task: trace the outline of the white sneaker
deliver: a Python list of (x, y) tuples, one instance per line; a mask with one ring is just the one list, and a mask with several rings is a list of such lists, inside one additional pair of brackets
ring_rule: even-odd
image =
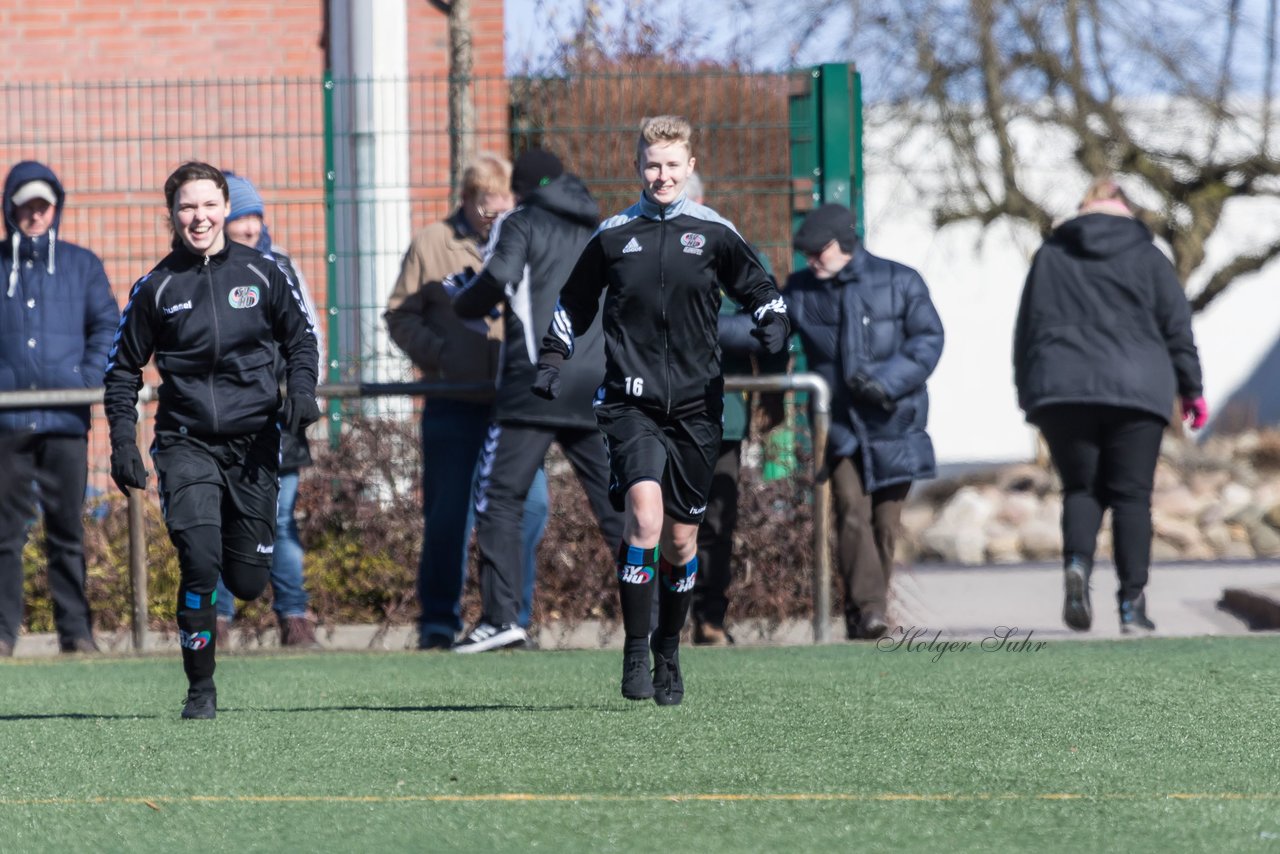
[(452, 647), (453, 651), (459, 653), (475, 653), (524, 645), (528, 641), (529, 637), (526, 631), (515, 623), (508, 623), (497, 627), (485, 622), (480, 622), (467, 634)]

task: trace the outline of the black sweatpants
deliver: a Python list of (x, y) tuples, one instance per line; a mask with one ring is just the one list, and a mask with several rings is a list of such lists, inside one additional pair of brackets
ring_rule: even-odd
[(151, 451), (157, 473), (166, 526), (179, 557), (180, 573), (177, 616), (184, 668), (193, 688), (211, 684), (215, 665), (216, 635), (216, 588), (220, 576), (234, 596), (243, 600), (255, 600), (266, 588), (274, 549), (280, 436), (274, 423), (256, 435), (201, 439), (174, 432), (157, 432)]
[[(86, 572), (83, 545), (83, 508), (87, 475), (87, 441), (85, 436), (32, 434), (16, 452), (26, 458), (24, 468), (31, 468), (44, 477), (38, 497), (44, 519), (49, 591), (53, 601), (55, 626), (62, 649), (71, 648), (77, 639), (91, 637), (91, 614), (85, 591)], [(22, 557), (31, 519), (15, 514), (0, 513), (0, 640), (13, 644), (18, 636), (24, 613), (24, 576)], [(31, 491), (33, 483), (11, 483), (2, 488)]]
[(557, 441), (574, 469), (596, 517), (608, 548), (612, 552), (623, 537), (623, 516), (609, 504), (609, 464), (603, 435), (595, 428), (562, 428), (517, 424), (495, 424), (491, 426), (482, 452), (476, 495), (476, 527), (480, 559), (479, 578), (482, 601), (482, 620), (494, 626), (517, 622), (522, 584), (523, 513), (526, 496), (552, 442)]
[(1148, 582), (1152, 534), (1151, 499), (1154, 475), (1166, 421), (1152, 413), (1116, 406), (1063, 404), (1041, 408), (1033, 413), (1031, 420), (1042, 431), (1063, 484), (1062, 528), (1065, 554), (1093, 557), (1104, 510), (1109, 507), (1112, 512), (1113, 554), (1120, 585), (1120, 600), (1136, 599)]

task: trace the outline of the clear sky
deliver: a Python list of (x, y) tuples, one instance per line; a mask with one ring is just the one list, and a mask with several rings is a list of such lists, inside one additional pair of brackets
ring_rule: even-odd
[[(641, 0), (646, 11), (657, 10), (651, 19), (671, 22), (673, 29), (693, 36), (701, 56), (720, 58), (735, 56), (746, 58), (750, 65), (762, 71), (790, 67), (790, 41), (802, 26), (796, 22), (798, 4), (792, 0)], [(547, 58), (554, 55), (556, 45), (570, 33), (581, 12), (582, 0), (505, 0), (507, 70), (514, 72), (526, 69), (532, 61), (534, 69), (545, 65)], [(814, 39), (797, 58), (796, 66), (848, 59), (839, 55), (841, 37), (850, 30), (843, 10), (833, 15), (826, 30), (831, 35)], [(602, 0), (606, 22), (617, 22), (624, 0)], [(666, 33), (657, 35), (667, 41)]]
[[(624, 4), (637, 5), (645, 10), (647, 19), (670, 23), (670, 33), (657, 33), (658, 38), (667, 42), (677, 33), (692, 34), (700, 56), (719, 59), (737, 57), (758, 70), (778, 70), (827, 62), (856, 61), (847, 43), (853, 25), (849, 0), (833, 0), (835, 10), (823, 20), (822, 32), (806, 41), (798, 52), (793, 45), (808, 23), (803, 0), (593, 0), (604, 8), (606, 22), (619, 20)], [(557, 44), (570, 33), (581, 12), (583, 0), (505, 0), (507, 71), (544, 70), (555, 53)], [(1268, 0), (1240, 0), (1241, 25), (1236, 63), (1255, 64), (1261, 70)], [(1142, 0), (1143, 7), (1168, 20), (1187, 15), (1209, 26), (1220, 20), (1224, 28), (1231, 0)], [(1214, 27), (1213, 39), (1221, 39), (1221, 31)], [(874, 0), (866, 0), (865, 10), (875, 6)], [(1239, 78), (1243, 84), (1250, 76), (1246, 73)]]

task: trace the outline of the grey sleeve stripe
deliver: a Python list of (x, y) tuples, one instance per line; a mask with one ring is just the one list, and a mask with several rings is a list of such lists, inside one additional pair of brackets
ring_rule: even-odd
[(161, 294), (170, 282), (172, 278), (172, 274), (169, 274), (154, 292), (154, 301), (157, 309), (160, 305)]
[[(257, 275), (268, 289), (270, 288), (270, 281), (266, 275), (251, 263), (247, 263), (246, 267)], [(286, 276), (287, 281), (290, 278)]]

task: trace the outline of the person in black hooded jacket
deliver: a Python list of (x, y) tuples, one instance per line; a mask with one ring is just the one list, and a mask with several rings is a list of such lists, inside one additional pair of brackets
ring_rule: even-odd
[[(107, 359), (104, 399), (110, 429), (112, 477), (123, 492), (146, 487), (147, 475), (136, 442), (136, 405), (144, 365), (154, 356), (161, 378), (151, 455), (157, 472), (165, 522), (180, 562), (177, 619), (184, 669), (190, 684), (182, 718), (215, 718), (216, 586), (220, 575), (237, 598), (255, 600), (266, 587), (274, 546), (281, 430), (298, 434), (320, 417), (315, 395), (318, 367), (317, 339), (296, 286), (276, 265), (254, 249), (227, 239), (224, 230), (230, 199), (226, 177), (212, 165), (192, 161), (179, 167), (165, 182), (165, 197), (175, 235), (172, 252), (133, 286)], [(285, 359), (288, 391), (283, 407), (274, 366), (278, 346)]]
[(1194, 430), (1203, 426), (1208, 419), (1189, 306), (1172, 265), (1153, 243), (1151, 231), (1135, 217), (1133, 205), (1112, 178), (1099, 178), (1090, 185), (1075, 216), (1057, 227), (1036, 254), (1025, 283), (1014, 336), (1013, 361), (1019, 403), (1029, 421), (1042, 431), (1063, 484), (1064, 622), (1080, 632), (1092, 627), (1092, 608), (1089, 588), (1097, 536), (1105, 508), (1112, 510), (1113, 553), (1119, 581), (1118, 598), (1122, 633), (1155, 629), (1145, 610), (1152, 533), (1151, 492), (1162, 438), (1177, 397)]
[(603, 338), (598, 331), (583, 336), (579, 344), (585, 357), (566, 366), (561, 378), (565, 393), (557, 400), (545, 400), (529, 391), (536, 377), (539, 339), (535, 332), (549, 327), (561, 285), (600, 219), (598, 207), (582, 180), (564, 172), (562, 163), (552, 153), (534, 148), (520, 155), (514, 166), (511, 185), (518, 205), (492, 226), (485, 264), (474, 280), (454, 297), (454, 310), (464, 319), (482, 318), (501, 302), (504, 306), (505, 339), (501, 355), (493, 421), (483, 450), (476, 493), (477, 534), (482, 612), (479, 622), (453, 648), (458, 652), (478, 652), (526, 643), (527, 635), (516, 619), (520, 604), (522, 519), (525, 500), (552, 441), (557, 441), (573, 466), (608, 544), (622, 538), (622, 516), (609, 504), (608, 460), (591, 404), (604, 372)]

